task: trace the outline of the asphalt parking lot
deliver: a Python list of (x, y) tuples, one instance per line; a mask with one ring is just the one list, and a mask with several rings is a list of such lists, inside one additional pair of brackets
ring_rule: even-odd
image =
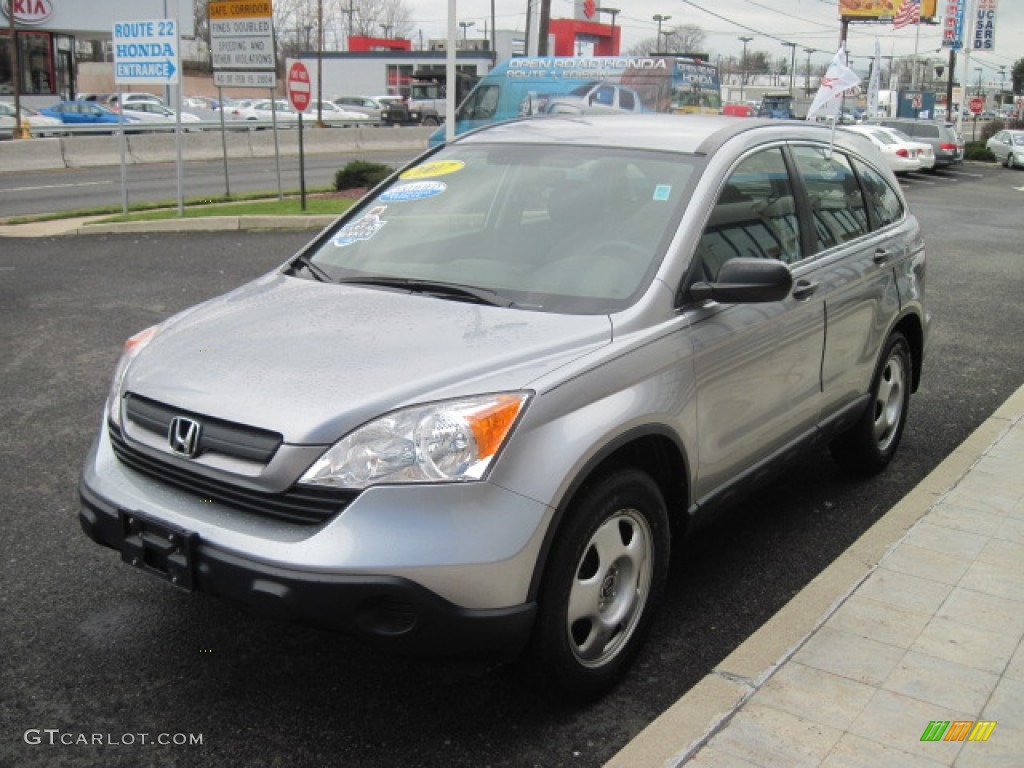
[(928, 297), (935, 320), (922, 391), (913, 401), (905, 442), (889, 472), (868, 482), (841, 476), (824, 451), (738, 509), (727, 520), (678, 550), (663, 611), (649, 643), (627, 681), (603, 701), (581, 710), (565, 709), (541, 698), (515, 667), (425, 662), (382, 656), (346, 638), (258, 618), (217, 600), (180, 593), (121, 564), (117, 554), (93, 545), (78, 529), (76, 483), (82, 457), (99, 424), (101, 406), (122, 339), (186, 306), (229, 289), (279, 263), (309, 236), (304, 233), (211, 233), (0, 240), (0, 322), (4, 399), (0, 404), (3, 546), (0, 563), (0, 636), (5, 650), (0, 672), (0, 766), (70, 766), (599, 766), (771, 615), (902, 496), (1022, 383), (1024, 313), (1019, 220), (1024, 173), (971, 164), (937, 174), (913, 174), (902, 181), (929, 243)]

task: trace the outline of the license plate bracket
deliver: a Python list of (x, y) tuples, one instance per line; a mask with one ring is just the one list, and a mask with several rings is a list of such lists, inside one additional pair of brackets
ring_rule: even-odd
[(118, 510), (122, 535), (121, 555), (124, 562), (161, 578), (179, 588), (190, 592), (196, 590), (195, 575), (195, 554), (199, 538), (197, 533), (188, 531), (182, 527), (155, 520), (135, 511)]

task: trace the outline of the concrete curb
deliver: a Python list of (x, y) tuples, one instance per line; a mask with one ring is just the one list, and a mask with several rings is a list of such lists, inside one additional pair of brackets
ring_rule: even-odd
[(301, 215), (263, 216), (242, 216), (207, 217), (190, 219), (180, 218), (163, 220), (96, 224), (84, 223), (62, 234), (73, 234), (78, 235), (144, 233), (223, 231), (242, 231), (276, 229), (281, 230), (320, 230), (332, 223), (337, 217), (332, 215)]
[(681, 766), (724, 725), (855, 591), (911, 528), (951, 490), (955, 487), (999, 436), (1024, 412), (1024, 385), (923, 480), (767, 622), (714, 669), (605, 764), (605, 768), (634, 768), (638, 766)]

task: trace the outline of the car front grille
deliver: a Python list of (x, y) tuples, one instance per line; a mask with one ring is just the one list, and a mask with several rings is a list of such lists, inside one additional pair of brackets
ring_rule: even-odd
[(242, 487), (173, 465), (136, 449), (125, 440), (118, 429), (110, 425), (109, 433), (114, 453), (121, 462), (135, 471), (193, 494), (204, 500), (210, 500), (252, 514), (297, 524), (310, 525), (320, 524), (343, 510), (357, 495), (356, 491), (322, 488), (311, 488), (295, 486), (281, 493), (261, 492)]

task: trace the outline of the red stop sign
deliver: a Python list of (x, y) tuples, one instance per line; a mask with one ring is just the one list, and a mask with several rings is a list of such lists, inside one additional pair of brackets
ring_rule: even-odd
[(290, 65), (287, 75), (287, 82), (286, 86), (289, 103), (298, 112), (305, 112), (311, 102), (311, 87), (309, 73), (306, 67), (300, 62), (294, 62)]
[(969, 100), (969, 109), (972, 113), (977, 114), (983, 111), (985, 102), (983, 98), (975, 97)]

